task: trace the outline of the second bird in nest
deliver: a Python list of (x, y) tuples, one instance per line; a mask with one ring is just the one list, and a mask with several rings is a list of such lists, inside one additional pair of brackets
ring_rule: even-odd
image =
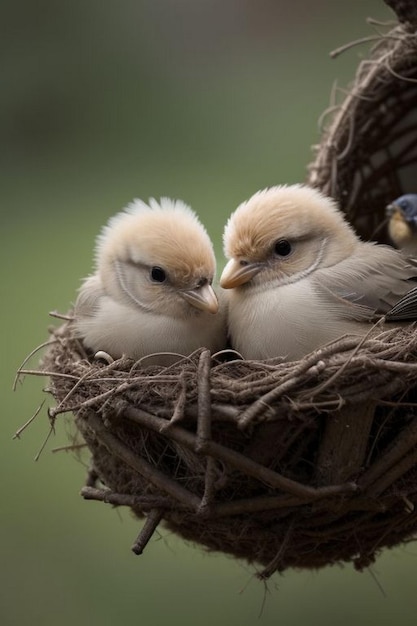
[(292, 360), (301, 358), (313, 350), (346, 334), (364, 334), (369, 331), (371, 322), (388, 313), (412, 287), (411, 278), (417, 277), (417, 267), (398, 251), (389, 246), (361, 241), (347, 222), (334, 201), (317, 190), (303, 185), (273, 187), (260, 191), (238, 207), (229, 219), (224, 232), (224, 249), (228, 262), (221, 276), (220, 285), (229, 291), (229, 329), (232, 346), (247, 359), (262, 359), (279, 356)]

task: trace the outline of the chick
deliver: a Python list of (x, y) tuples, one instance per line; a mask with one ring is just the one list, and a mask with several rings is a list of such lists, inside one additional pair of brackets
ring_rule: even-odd
[(410, 256), (417, 256), (417, 194), (405, 194), (395, 200), (386, 207), (386, 214), (389, 220), (388, 225), (388, 229), (389, 235), (393, 243), (406, 254)]
[(212, 244), (205, 229), (191, 209), (181, 201), (162, 198), (160, 203), (150, 198), (149, 206), (140, 200), (135, 200), (122, 212), (111, 218), (98, 237), (95, 252), (96, 272), (83, 281), (75, 306), (75, 332), (92, 351), (104, 351), (114, 358), (124, 355), (136, 359), (158, 352), (172, 352), (186, 355), (200, 347), (205, 347), (214, 352), (223, 348), (226, 342), (225, 315), (219, 308), (218, 300), (212, 286), (216, 265)]
[(226, 257), (230, 259), (223, 271), (220, 281), (221, 287), (231, 290), (229, 300), (229, 329), (232, 346), (248, 359), (262, 359), (279, 356), (292, 360), (299, 359), (313, 350), (345, 334), (363, 334), (370, 329), (370, 322), (387, 312), (412, 287), (407, 279), (417, 276), (417, 269), (402, 254), (391, 247), (361, 241), (331, 199), (314, 189), (301, 185), (272, 187), (259, 192), (238, 207), (228, 220), (224, 233), (224, 248)]

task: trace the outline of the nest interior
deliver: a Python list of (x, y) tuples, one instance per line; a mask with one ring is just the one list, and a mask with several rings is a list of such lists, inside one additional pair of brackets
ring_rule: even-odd
[[(413, 324), (400, 328), (378, 325), (366, 338), (344, 337), (296, 362), (286, 363), (278, 359), (263, 362), (243, 361), (232, 356), (223, 362), (204, 349), (168, 367), (138, 364), (124, 358), (109, 364), (93, 360), (71, 333), (71, 319), (53, 330), (41, 371), (51, 379), (50, 390), (58, 404), (49, 413), (54, 420), (62, 413), (73, 413), (78, 429), (92, 453), (92, 464), (83, 497), (129, 507), (145, 522), (132, 550), (141, 553), (161, 520), (176, 533), (211, 550), (221, 551), (263, 566), (259, 574), (264, 578), (290, 567), (315, 568), (334, 563), (353, 562), (359, 570), (371, 564), (382, 549), (412, 539), (417, 529), (417, 397), (417, 334)], [(336, 198), (361, 237), (387, 241), (387, 232), (383, 226), (385, 206), (401, 193), (416, 192), (417, 164), (417, 41), (412, 22), (406, 20), (379, 39), (369, 59), (360, 64), (354, 84), (342, 103), (332, 108), (330, 119), (309, 169), (308, 182)]]

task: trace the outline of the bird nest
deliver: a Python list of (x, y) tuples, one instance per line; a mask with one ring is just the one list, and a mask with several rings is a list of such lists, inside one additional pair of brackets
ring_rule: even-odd
[[(111, 363), (95, 360), (72, 334), (70, 318), (52, 332), (41, 371), (52, 380), (49, 389), (58, 404), (49, 413), (53, 422), (62, 412), (71, 414), (93, 457), (83, 497), (128, 507), (145, 522), (132, 550), (141, 553), (160, 522), (190, 541), (264, 566), (258, 575), (264, 578), (290, 567), (317, 568), (333, 563), (352, 562), (358, 570), (370, 565), (382, 549), (412, 539), (417, 530), (417, 334), (414, 324), (399, 328), (378, 323), (365, 337), (345, 336), (297, 361), (243, 361), (233, 352), (213, 356), (205, 348), (167, 367), (122, 358)], [(410, 19), (379, 38), (370, 59), (361, 63), (354, 84), (342, 103), (335, 107), (309, 170), (308, 182), (336, 198), (361, 237), (387, 241), (384, 207), (401, 193), (414, 191), (417, 178), (417, 39)], [(401, 2), (400, 18), (406, 20), (408, 5), (413, 16), (413, 3)]]

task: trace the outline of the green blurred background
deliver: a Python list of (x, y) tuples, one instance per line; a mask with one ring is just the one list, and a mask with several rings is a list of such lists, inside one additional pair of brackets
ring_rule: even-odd
[(381, 0), (353, 0), (349, 2), (294, 0), (98, 0), (63, 2), (25, 0), (1, 3), (0, 185), (2, 218), (1, 239), (3, 356), (1, 361), (3, 398), (1, 453), (2, 494), (0, 617), (3, 625), (159, 625), (165, 623), (187, 625), (312, 624), (415, 624), (415, 574), (417, 547), (412, 545), (385, 552), (370, 571), (358, 575), (350, 566), (314, 572), (290, 572), (269, 582), (267, 592), (246, 564), (190, 546), (165, 531), (149, 545), (143, 556), (135, 557), (129, 549), (140, 527), (129, 512), (83, 501), (79, 495), (86, 469), (69, 454), (50, 452), (68, 441), (63, 420), (37, 463), (33, 460), (49, 430), (45, 408), (19, 441), (12, 441), (13, 432), (30, 417), (42, 398), (42, 379), (29, 378), (12, 393), (13, 374), (27, 353), (46, 338), (50, 310), (67, 311), (81, 280), (90, 271), (94, 238), (103, 223), (133, 198), (166, 195), (183, 198), (198, 212), (216, 243), (220, 266), (222, 225), (238, 203), (260, 188), (277, 183), (303, 181), (313, 145), (319, 141), (318, 118), (328, 104), (333, 83), (346, 86), (367, 49), (360, 46), (331, 61), (329, 51), (350, 40), (375, 33), (365, 18), (392, 19), (392, 13)]

